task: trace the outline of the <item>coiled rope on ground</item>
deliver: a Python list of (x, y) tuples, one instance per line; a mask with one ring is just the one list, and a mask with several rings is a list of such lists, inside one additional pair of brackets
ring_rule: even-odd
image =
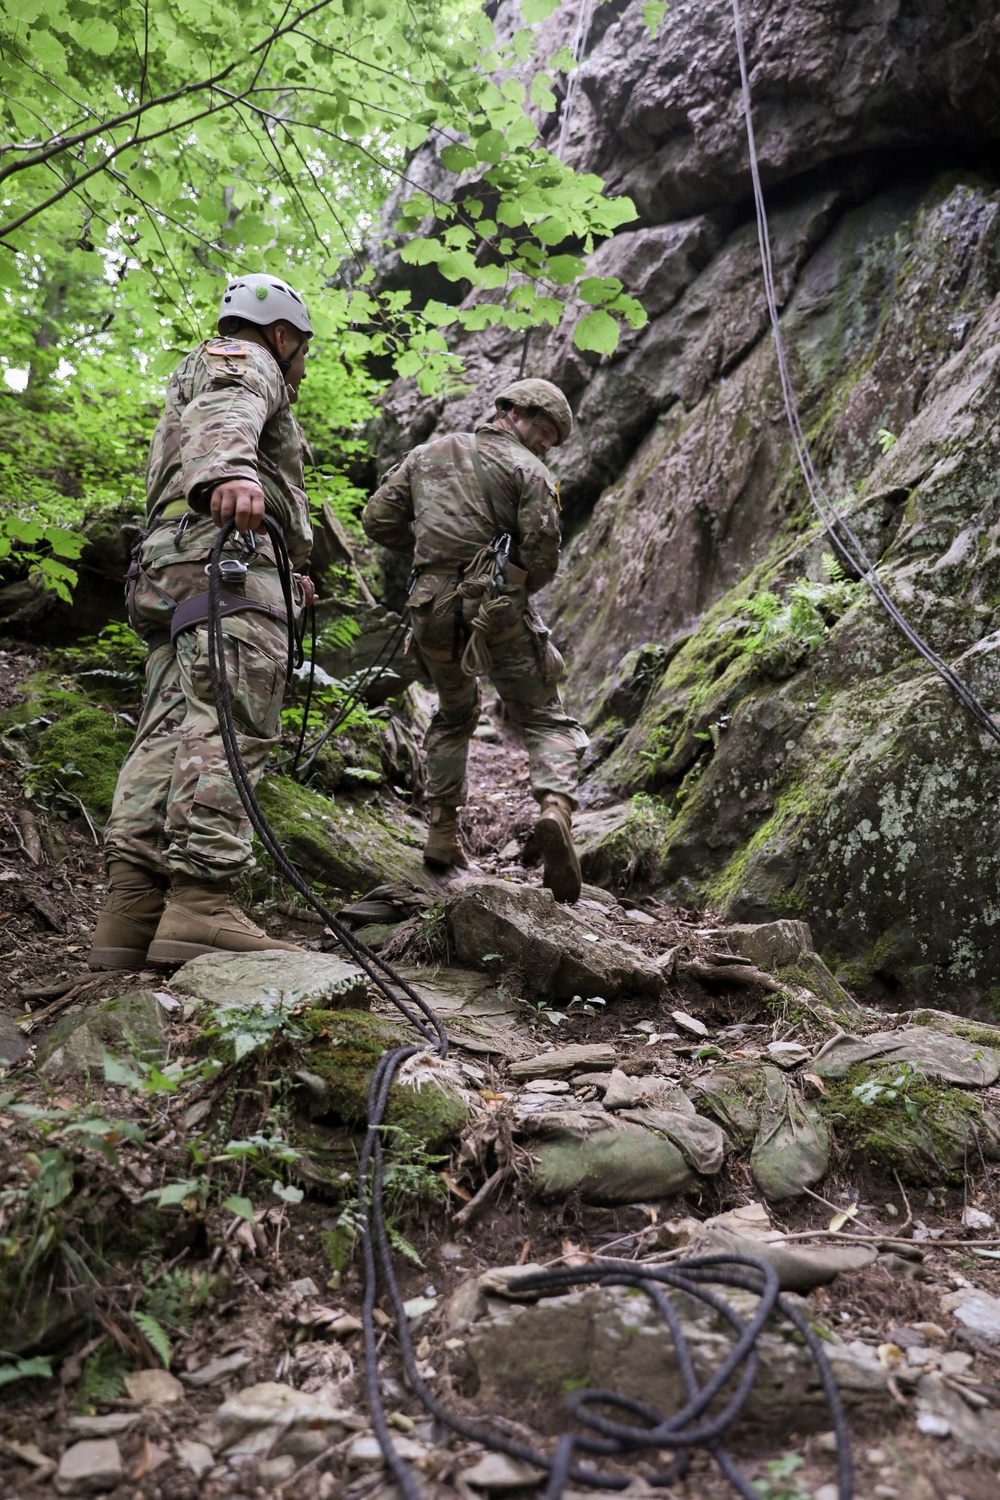
[[(392, 1081), (405, 1060), (428, 1048), (444, 1059), (449, 1043), (442, 1023), (419, 993), (334, 916), (290, 861), (261, 808), (241, 756), (228, 683), (220, 593), (222, 552), (234, 523), (220, 527), (209, 567), (209, 670), (223, 746), (240, 800), (262, 845), (282, 875), (316, 911), (368, 978), (411, 1024), (422, 1041), (386, 1051), (374, 1071), (367, 1100), (368, 1121), (358, 1174), (358, 1213), (364, 1274), (362, 1319), (368, 1405), (379, 1446), (405, 1500), (420, 1500), (420, 1487), (395, 1448), (381, 1393), (375, 1311), (380, 1281), (393, 1308), (400, 1357), (408, 1383), (428, 1413), (455, 1434), (533, 1466), (549, 1475), (544, 1500), (559, 1500), (568, 1481), (610, 1491), (627, 1488), (630, 1476), (592, 1468), (589, 1458), (624, 1459), (640, 1454), (671, 1455), (671, 1463), (652, 1483), (667, 1486), (684, 1476), (694, 1449), (706, 1449), (738, 1494), (750, 1500), (760, 1497), (723, 1445), (723, 1438), (745, 1408), (758, 1375), (757, 1339), (776, 1312), (791, 1322), (812, 1356), (837, 1438), (839, 1500), (852, 1500), (852, 1470), (849, 1436), (837, 1388), (822, 1345), (802, 1313), (781, 1294), (774, 1269), (749, 1257), (714, 1255), (661, 1266), (598, 1259), (582, 1268), (555, 1268), (526, 1274), (510, 1284), (517, 1292), (557, 1293), (588, 1285), (632, 1287), (652, 1299), (672, 1337), (687, 1400), (680, 1411), (666, 1416), (644, 1402), (608, 1390), (577, 1390), (566, 1400), (570, 1418), (583, 1430), (563, 1432), (549, 1454), (465, 1418), (439, 1401), (420, 1374), (395, 1268), (383, 1203), (383, 1124)], [(701, 1384), (670, 1291), (686, 1293), (714, 1311), (734, 1331), (733, 1347), (708, 1380)], [(264, 524), (273, 541), (292, 632), (291, 569), (279, 526), (265, 516)], [(754, 1315), (745, 1319), (714, 1287), (730, 1287), (757, 1295)]]

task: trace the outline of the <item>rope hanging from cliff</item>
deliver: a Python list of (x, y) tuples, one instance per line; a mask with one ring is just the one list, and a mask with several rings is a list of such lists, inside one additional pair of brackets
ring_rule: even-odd
[(983, 730), (1000, 744), (1000, 726), (964, 681), (954, 671), (905, 619), (886, 589), (856, 535), (835, 508), (816, 472), (801, 422), (782, 337), (775, 286), (771, 246), (756, 149), (740, 0), (732, 0), (732, 5), (741, 78), (743, 104), (763, 278), (785, 408), (796, 456), (811, 502), (839, 554), (868, 587), (907, 640), (961, 700)]
[[(426, 1048), (444, 1059), (449, 1043), (440, 1018), (412, 987), (335, 917), (288, 858), (258, 802), (242, 758), (230, 698), (221, 607), (221, 556), (234, 523), (221, 526), (209, 566), (208, 667), (221, 737), (234, 784), (249, 821), (281, 874), (320, 916), (365, 974), (416, 1030), (421, 1041), (384, 1052), (374, 1072), (367, 1099), (368, 1121), (358, 1174), (358, 1217), (364, 1270), (363, 1331), (369, 1411), (380, 1448), (405, 1500), (420, 1500), (420, 1488), (396, 1450), (385, 1409), (379, 1376), (379, 1336), (375, 1318), (380, 1277), (395, 1314), (398, 1345), (408, 1384), (428, 1412), (458, 1436), (532, 1465), (549, 1476), (543, 1500), (560, 1500), (569, 1481), (612, 1492), (629, 1487), (630, 1475), (597, 1470), (579, 1456), (620, 1459), (648, 1451), (670, 1454), (671, 1462), (652, 1483), (668, 1487), (686, 1474), (694, 1448), (705, 1448), (742, 1500), (759, 1500), (759, 1494), (722, 1445), (722, 1437), (745, 1410), (759, 1374), (756, 1344), (773, 1313), (781, 1314), (797, 1330), (815, 1365), (837, 1439), (839, 1500), (852, 1500), (852, 1469), (849, 1436), (835, 1380), (820, 1340), (796, 1305), (781, 1296), (774, 1268), (752, 1258), (720, 1255), (694, 1258), (670, 1266), (597, 1259), (582, 1268), (552, 1268), (519, 1276), (510, 1288), (516, 1292), (554, 1294), (589, 1285), (631, 1288), (653, 1300), (673, 1341), (686, 1402), (668, 1418), (643, 1401), (608, 1390), (575, 1390), (565, 1404), (581, 1431), (563, 1433), (549, 1454), (468, 1420), (442, 1404), (424, 1382), (415, 1353), (384, 1210), (383, 1134), (391, 1084), (402, 1064)], [(733, 1332), (734, 1342), (715, 1370), (702, 1383), (676, 1310), (666, 1292), (683, 1292), (716, 1313)], [(264, 524), (273, 541), (292, 631), (291, 570), (280, 528), (266, 516)], [(734, 1287), (758, 1298), (751, 1315), (743, 1315), (713, 1287)]]

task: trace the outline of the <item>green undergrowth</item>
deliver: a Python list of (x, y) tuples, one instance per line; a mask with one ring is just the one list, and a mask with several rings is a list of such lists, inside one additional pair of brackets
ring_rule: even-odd
[(904, 1179), (918, 1184), (960, 1180), (968, 1164), (974, 1166), (980, 1162), (979, 1145), (985, 1149), (993, 1134), (980, 1100), (962, 1089), (929, 1080), (917, 1071), (902, 1074), (899, 1063), (881, 1065), (857, 1064), (841, 1079), (828, 1081), (819, 1107), (842, 1145), (846, 1146), (859, 1166), (877, 1175), (888, 1175), (894, 1170)]
[(120, 696), (117, 706), (107, 701), (99, 688), (82, 688), (71, 676), (45, 671), (33, 674), (24, 685), (21, 701), (0, 715), (0, 748), (16, 769), (26, 796), (48, 805), (53, 813), (64, 818), (80, 815), (81, 803), (93, 820), (104, 820), (108, 815), (120, 766), (132, 741), (133, 728), (122, 715)]

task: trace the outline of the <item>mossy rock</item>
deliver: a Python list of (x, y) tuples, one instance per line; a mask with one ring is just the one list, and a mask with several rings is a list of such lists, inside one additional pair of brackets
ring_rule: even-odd
[(805, 989), (838, 1016), (857, 1017), (861, 1009), (838, 981), (820, 956), (815, 952), (803, 951), (794, 962), (778, 969), (775, 975), (779, 982), (791, 988)]
[[(304, 1054), (297, 1077), (306, 1090), (311, 1116), (332, 1116), (350, 1127), (366, 1124), (368, 1091), (375, 1068), (386, 1051), (415, 1042), (414, 1034), (380, 1016), (362, 1011), (312, 1011), (301, 1020), (316, 1039)], [(434, 1150), (456, 1137), (468, 1120), (469, 1108), (459, 1093), (428, 1079), (418, 1088), (396, 1079), (391, 1086), (384, 1123)]]
[[(104, 821), (110, 813), (119, 770), (133, 739), (132, 730), (118, 727), (119, 721), (111, 710), (91, 705), (74, 695), (60, 694), (61, 710), (40, 739), (38, 754), (47, 775), (58, 778), (67, 792), (81, 800), (93, 818)], [(31, 705), (34, 714), (42, 712), (42, 705), (34, 700)], [(16, 716), (19, 722), (24, 722), (24, 709)]]
[(148, 1063), (162, 1059), (164, 1052), (164, 1033), (159, 1004), (153, 991), (139, 990), (108, 999), (81, 1012), (65, 1016), (56, 1023), (39, 1048), (39, 1069), (49, 1078), (102, 1072), (104, 1052), (125, 1060), (134, 1059)]
[[(859, 1063), (841, 1079), (831, 1080), (819, 1104), (823, 1114), (858, 1166), (880, 1176), (894, 1171), (909, 1182), (931, 1185), (961, 1178), (968, 1163), (978, 1163), (980, 1150), (988, 1160), (1000, 1157), (1000, 1123), (979, 1099), (960, 1088), (915, 1077), (894, 1092), (890, 1086), (899, 1075), (899, 1065), (873, 1067)], [(871, 1084), (871, 1103), (855, 1093), (856, 1088)]]
[(716, 1070), (699, 1080), (691, 1097), (699, 1112), (715, 1119), (734, 1139), (739, 1146), (750, 1146), (755, 1135), (764, 1089), (763, 1071), (755, 1065), (744, 1069), (726, 1071)]
[(258, 799), (284, 850), (302, 873), (328, 891), (344, 897), (354, 897), (381, 883), (397, 881), (423, 888), (427, 883), (420, 850), (422, 841), (414, 828), (409, 830), (402, 815), (391, 828), (377, 807), (361, 802), (336, 801), (281, 775), (263, 779), (258, 789)]

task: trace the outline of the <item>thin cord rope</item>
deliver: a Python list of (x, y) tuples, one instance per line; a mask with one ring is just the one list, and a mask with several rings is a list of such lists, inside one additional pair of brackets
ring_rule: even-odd
[(839, 554), (868, 587), (906, 639), (963, 702), (982, 729), (1000, 744), (1000, 726), (966, 683), (955, 672), (905, 619), (879, 578), (875, 567), (844, 517), (837, 512), (817, 474), (802, 426), (781, 332), (769, 231), (756, 148), (740, 1), (732, 0), (749, 158), (763, 278), (783, 398), (795, 453), (811, 502)]

